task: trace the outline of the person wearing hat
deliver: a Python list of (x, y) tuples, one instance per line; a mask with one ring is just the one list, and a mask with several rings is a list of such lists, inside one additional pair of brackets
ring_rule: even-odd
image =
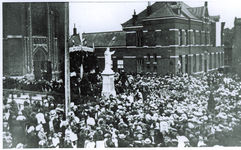
[(97, 127), (96, 130), (98, 131), (95, 132), (93, 137), (96, 144), (96, 148), (104, 148), (104, 135), (102, 129), (101, 131), (101, 127)]
[(31, 112), (31, 109), (28, 102), (26, 101), (24, 101), (24, 109), (22, 111), (23, 115), (27, 118), (28, 118)]
[(10, 132), (5, 132), (3, 135), (3, 148), (6, 149), (10, 149), (12, 144), (12, 138)]
[(105, 137), (104, 142), (105, 148), (108, 148), (115, 147), (115, 143), (113, 142), (110, 134), (108, 133), (107, 133), (103, 136)]
[(85, 133), (85, 128), (83, 127), (81, 127), (78, 132), (77, 137), (78, 137), (77, 144), (77, 148), (84, 148), (85, 140), (87, 140), (87, 135)]
[(38, 134), (39, 142), (39, 146), (43, 147), (44, 146), (47, 144), (47, 137), (45, 131), (44, 133), (44, 129), (42, 125), (43, 124), (38, 124), (40, 125), (36, 126), (36, 131), (38, 132), (37, 136)]
[(215, 134), (209, 134), (208, 136), (208, 140), (205, 141), (205, 142), (207, 145), (207, 147), (213, 147), (214, 145), (218, 145), (219, 143), (219, 141), (215, 138)]
[(178, 147), (178, 140), (176, 139), (172, 139), (171, 141), (172, 145), (169, 147)]
[(19, 143), (23, 143), (25, 139), (25, 137), (24, 130), (20, 123), (20, 121), (16, 120), (16, 116), (12, 116), (11, 125), (12, 126), (10, 131), (11, 133), (13, 142), (12, 145), (14, 147)]
[(147, 137), (144, 141), (144, 143), (143, 147), (153, 147), (151, 140), (148, 138)]
[(37, 133), (36, 135), (35, 127), (34, 126), (30, 126), (27, 131), (27, 143), (26, 141), (27, 145), (27, 148), (38, 148), (38, 143), (39, 141)]
[(72, 141), (68, 135), (65, 139), (64, 144), (64, 148), (73, 148)]
[(163, 135), (158, 128), (153, 128), (155, 129), (151, 129), (149, 132), (150, 137), (149, 135), (149, 137), (152, 142), (153, 147), (154, 146), (157, 146), (157, 144), (162, 143), (164, 142), (164, 138)]
[(95, 148), (96, 147), (93, 137), (93, 135), (89, 135), (91, 134), (87, 135), (87, 139), (85, 140), (85, 144), (84, 148)]
[(57, 133), (55, 133), (54, 132), (53, 137), (51, 140), (53, 145), (53, 148), (59, 148), (60, 141)]
[(127, 137), (123, 134), (119, 134), (118, 139), (118, 147), (129, 147), (129, 143), (125, 138)]

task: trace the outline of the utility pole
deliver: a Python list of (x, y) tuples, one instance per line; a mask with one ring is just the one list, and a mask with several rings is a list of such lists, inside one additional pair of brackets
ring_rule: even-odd
[(71, 98), (70, 95), (70, 71), (69, 54), (69, 49), (68, 45), (69, 33), (69, 4), (67, 1), (65, 4), (65, 9), (64, 7), (65, 11), (65, 110), (66, 118), (67, 118), (69, 110), (69, 105), (71, 100), (69, 99)]

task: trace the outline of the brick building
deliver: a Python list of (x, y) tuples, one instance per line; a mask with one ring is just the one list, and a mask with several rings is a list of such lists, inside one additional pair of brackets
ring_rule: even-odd
[(36, 79), (41, 78), (41, 70), (47, 71), (51, 77), (52, 72), (59, 70), (59, 62), (63, 62), (64, 46), (64, 3), (3, 3), (3, 75), (16, 76), (22, 76), (26, 74), (34, 73)]
[(232, 67), (233, 71), (239, 75), (241, 75), (241, 66), (240, 68), (241, 62), (241, 41), (240, 43), (241, 39), (241, 18), (236, 18), (235, 16), (234, 25), (234, 33), (233, 31), (234, 35), (233, 45), (232, 54)]
[(219, 22), (220, 16), (210, 16), (208, 12), (208, 4), (206, 1), (202, 7), (191, 7), (183, 2), (157, 2), (152, 5), (148, 4), (147, 8), (138, 14), (134, 13), (131, 19), (122, 24), (122, 31), (92, 33), (82, 33), (83, 40), (87, 42), (87, 46), (91, 47), (94, 42), (96, 53), (99, 59), (99, 66), (102, 71), (104, 68), (104, 52), (107, 46), (116, 53), (112, 55), (113, 65), (113, 70), (116, 71), (123, 69), (128, 73), (130, 72), (143, 73), (149, 72), (155, 74), (164, 75), (167, 73), (175, 73), (180, 72), (189, 74), (206, 72), (214, 70), (224, 65), (224, 47), (216, 47), (216, 35), (220, 35), (222, 33), (216, 33), (216, 22)]

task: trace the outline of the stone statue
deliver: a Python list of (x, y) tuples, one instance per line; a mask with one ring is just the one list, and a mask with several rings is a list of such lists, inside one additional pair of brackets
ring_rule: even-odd
[(104, 54), (105, 56), (105, 68), (103, 72), (102, 73), (103, 82), (102, 85), (102, 91), (101, 95), (106, 96), (104, 97), (109, 98), (110, 95), (116, 96), (116, 93), (114, 83), (114, 76), (115, 74), (111, 68), (112, 63), (111, 56), (112, 55), (116, 52), (114, 51), (110, 52), (110, 48), (108, 47)]
[(111, 56), (112, 55), (116, 52), (114, 51), (110, 52), (110, 48), (108, 47), (104, 54), (105, 56), (105, 67), (104, 72), (113, 72), (111, 68), (112, 66), (111, 67), (112, 63)]

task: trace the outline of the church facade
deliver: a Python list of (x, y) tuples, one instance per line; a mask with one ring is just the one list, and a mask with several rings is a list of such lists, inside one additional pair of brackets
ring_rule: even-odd
[(60, 62), (63, 62), (64, 46), (64, 3), (3, 3), (3, 76), (23, 76), (27, 74), (34, 74), (36, 79), (40, 79), (42, 71), (49, 74), (49, 79), (51, 79), (52, 73), (58, 71), (60, 66)]
[(174, 74), (182, 72), (182, 73), (195, 74), (215, 70), (224, 65), (224, 50), (223, 46), (217, 46), (216, 39), (220, 37), (221, 33), (217, 33), (216, 30), (217, 22), (219, 22), (220, 16), (210, 16), (208, 10), (208, 4), (206, 1), (202, 7), (191, 7), (184, 3), (185, 2), (157, 2), (152, 5), (148, 4), (147, 8), (138, 14), (134, 13), (131, 19), (122, 24), (122, 31), (91, 33), (83, 33), (82, 37), (87, 46), (95, 45), (95, 50), (96, 54), (99, 59), (99, 66), (102, 71), (104, 68), (104, 52), (107, 47), (116, 52), (112, 57), (114, 71), (119, 71), (123, 69), (128, 73), (148, 73), (162, 75), (169, 73), (173, 73)]

